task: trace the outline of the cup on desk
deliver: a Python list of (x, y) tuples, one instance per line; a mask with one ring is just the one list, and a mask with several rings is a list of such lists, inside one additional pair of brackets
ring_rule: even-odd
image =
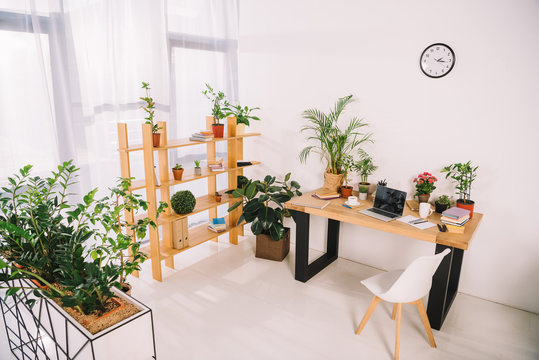
[(426, 218), (432, 214), (433, 213), (433, 209), (432, 209), (430, 204), (428, 203), (420, 203), (419, 206), (419, 214), (421, 218)]
[(358, 198), (355, 196), (349, 196), (347, 199), (348, 204), (352, 206), (358, 204)]

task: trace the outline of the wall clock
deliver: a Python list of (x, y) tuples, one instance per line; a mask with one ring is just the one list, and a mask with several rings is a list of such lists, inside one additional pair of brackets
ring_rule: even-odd
[(448, 45), (441, 43), (435, 43), (426, 48), (421, 55), (420, 60), (420, 67), (424, 74), (432, 78), (439, 78), (445, 76), (453, 69), (455, 62), (455, 55), (452, 49)]

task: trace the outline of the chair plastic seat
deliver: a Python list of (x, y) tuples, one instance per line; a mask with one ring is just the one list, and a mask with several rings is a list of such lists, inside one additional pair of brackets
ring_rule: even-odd
[(383, 296), (393, 285), (399, 277), (400, 277), (404, 270), (395, 270), (387, 272), (378, 274), (366, 279), (360, 282), (371, 291), (375, 295), (381, 298), (382, 300), (387, 301)]

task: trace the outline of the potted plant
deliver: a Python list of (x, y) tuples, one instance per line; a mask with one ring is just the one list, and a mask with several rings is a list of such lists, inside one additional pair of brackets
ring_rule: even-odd
[(172, 168), (173, 176), (174, 180), (182, 180), (182, 177), (184, 169), (183, 168), (181, 164), (177, 164)]
[(195, 167), (194, 170), (195, 175), (199, 176), (201, 175), (200, 160), (194, 160)]
[(172, 195), (171, 200), (170, 199), (172, 209), (178, 214), (187, 214), (193, 211), (196, 204), (196, 199), (191, 191), (187, 190), (182, 190), (184, 191), (179, 191)]
[(343, 172), (342, 171), (344, 182), (344, 186), (343, 184), (340, 188), (341, 196), (342, 197), (346, 199), (350, 196), (352, 195), (353, 187), (348, 185), (348, 183), (350, 180), (348, 176), (350, 171), (352, 170), (354, 163), (353, 157), (349, 154), (344, 156), (341, 160), (340, 159)]
[(226, 116), (232, 116), (236, 118), (236, 135), (244, 135), (245, 131), (245, 126), (250, 126), (250, 120), (255, 120), (259, 121), (260, 119), (258, 117), (251, 115), (252, 111), (261, 109), (259, 107), (251, 108), (247, 106), (243, 106), (239, 105), (229, 105), (228, 110), (230, 111)]
[(445, 195), (441, 195), (435, 202), (435, 210), (436, 212), (441, 214), (442, 213), (450, 207), (451, 200), (449, 196)]
[(237, 208), (238, 206), (243, 205), (242, 213), (237, 223), (237, 226), (244, 221), (251, 224), (251, 230), (256, 237), (256, 257), (272, 260), (281, 261), (285, 258), (289, 251), (290, 245), (290, 229), (284, 227), (284, 218), (291, 217), (289, 210), (284, 207), (284, 203), (291, 199), (295, 195), (301, 196), (300, 185), (295, 181), (289, 181), (292, 174), (288, 173), (282, 182), (276, 180), (276, 178), (268, 175), (262, 181), (256, 180), (257, 181), (250, 180), (242, 187), (226, 192), (232, 194), (234, 198), (242, 198), (242, 201), (237, 202), (228, 209), (229, 212)]
[(343, 156), (350, 154), (363, 143), (368, 141), (372, 142), (371, 137), (372, 134), (365, 134), (360, 132), (361, 128), (368, 125), (360, 119), (356, 117), (352, 118), (345, 130), (341, 130), (338, 125), (338, 121), (340, 116), (348, 105), (353, 101), (352, 95), (350, 95), (339, 99), (332, 110), (327, 114), (315, 109), (308, 109), (303, 114), (303, 118), (308, 120), (309, 124), (302, 127), (301, 132), (306, 131), (311, 133), (307, 139), (316, 141), (316, 145), (311, 145), (304, 148), (300, 153), (299, 157), (301, 162), (305, 163), (308, 157), (311, 152), (316, 152), (325, 160), (324, 187), (334, 191), (338, 190), (343, 181), (343, 175), (342, 160)]
[(471, 189), (473, 181), (476, 179), (478, 166), (473, 166), (469, 160), (467, 163), (460, 163), (452, 164), (443, 168), (442, 172), (446, 172), (446, 179), (450, 177), (456, 184), (457, 193), (461, 197), (456, 201), (457, 207), (464, 208), (470, 210), (470, 217), (472, 219), (475, 202), (470, 199)]
[(356, 172), (360, 174), (360, 180), (359, 187), (363, 186), (367, 188), (367, 193), (373, 193), (375, 186), (368, 182), (368, 177), (375, 171), (376, 171), (378, 167), (374, 165), (372, 158), (364, 151), (360, 150), (360, 160), (353, 164), (353, 167)]
[(221, 194), (218, 192), (216, 192), (215, 195), (215, 201), (219, 203), (221, 202), (222, 198), (222, 194)]
[(368, 190), (366, 186), (362, 185), (360, 185), (359, 190), (359, 199), (362, 200), (366, 200), (368, 195)]
[(141, 106), (141, 108), (145, 110), (147, 114), (146, 120), (145, 124), (149, 124), (152, 126), (153, 144), (154, 147), (159, 147), (160, 143), (160, 133), (158, 133), (160, 128), (157, 123), (154, 122), (155, 104), (150, 94), (150, 84), (142, 81), (142, 88), (146, 90), (146, 96), (139, 98), (146, 102), (146, 106)]
[(385, 179), (381, 180), (379, 180), (377, 184), (377, 187), (386, 187), (387, 185), (387, 180)]
[(207, 89), (202, 92), (212, 103), (212, 114), (214, 123), (212, 125), (212, 131), (214, 135), (214, 138), (223, 138), (224, 132), (224, 124), (220, 124), (220, 120), (226, 118), (229, 111), (230, 111), (227, 106), (229, 105), (226, 99), (225, 94), (221, 91), (216, 93), (210, 85), (206, 83), (205, 85)]
[(415, 196), (417, 196), (419, 200), (419, 203), (428, 202), (430, 195), (436, 188), (434, 184), (438, 179), (428, 172), (423, 172), (418, 175), (413, 181), (416, 187), (416, 191)]

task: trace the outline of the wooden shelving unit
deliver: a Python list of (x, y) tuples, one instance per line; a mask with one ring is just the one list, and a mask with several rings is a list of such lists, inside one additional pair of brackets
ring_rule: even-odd
[[(152, 262), (152, 275), (155, 280), (162, 281), (161, 260), (165, 261), (166, 266), (174, 269), (174, 255), (210, 240), (217, 241), (218, 235), (229, 234), (229, 243), (238, 244), (238, 235), (243, 235), (243, 225), (235, 226), (241, 214), (241, 206), (225, 216), (227, 227), (226, 232), (216, 233), (207, 228), (207, 223), (189, 229), (189, 245), (181, 249), (172, 248), (172, 226), (176, 220), (205, 211), (209, 211), (209, 220), (217, 216), (217, 206), (224, 204), (230, 204), (239, 200), (223, 193), (229, 189), (218, 190), (223, 194), (221, 203), (215, 202), (216, 182), (216, 176), (228, 172), (228, 188), (233, 189), (237, 187), (237, 176), (243, 174), (243, 169), (247, 166), (237, 167), (237, 159), (243, 159), (243, 139), (248, 137), (259, 136), (259, 132), (240, 135), (236, 135), (236, 118), (227, 118), (227, 136), (223, 138), (217, 138), (207, 142), (197, 142), (186, 139), (167, 140), (166, 122), (158, 122), (160, 128), (161, 142), (159, 147), (153, 147), (151, 125), (147, 124), (142, 125), (143, 144), (129, 145), (126, 123), (118, 123), (119, 150), (122, 177), (131, 178), (130, 152), (143, 151), (144, 159), (145, 179), (134, 180), (131, 185), (130, 191), (146, 189), (146, 196), (149, 203), (148, 212), (136, 216), (131, 212), (125, 211), (125, 218), (130, 223), (147, 216), (155, 221), (157, 212), (157, 189), (160, 193), (160, 201), (168, 202), (169, 206), (156, 222), (159, 226), (155, 228), (149, 227), (149, 233), (150, 241), (149, 245), (142, 247), (141, 251), (147, 254)], [(224, 170), (216, 172), (206, 168), (202, 168), (202, 175), (195, 175), (193, 169), (185, 169), (181, 181), (174, 180), (170, 172), (172, 167), (168, 160), (168, 150), (188, 146), (206, 145), (207, 160), (216, 160), (216, 142), (227, 141), (227, 163)], [(208, 182), (208, 194), (197, 198), (195, 209), (190, 214), (178, 215), (170, 208), (170, 187), (176, 185), (197, 180), (207, 178)], [(157, 150), (158, 156), (158, 171), (161, 186), (156, 186), (154, 154)], [(210, 128), (213, 121), (213, 117), (206, 117), (206, 128)], [(251, 166), (261, 164), (253, 161)]]

